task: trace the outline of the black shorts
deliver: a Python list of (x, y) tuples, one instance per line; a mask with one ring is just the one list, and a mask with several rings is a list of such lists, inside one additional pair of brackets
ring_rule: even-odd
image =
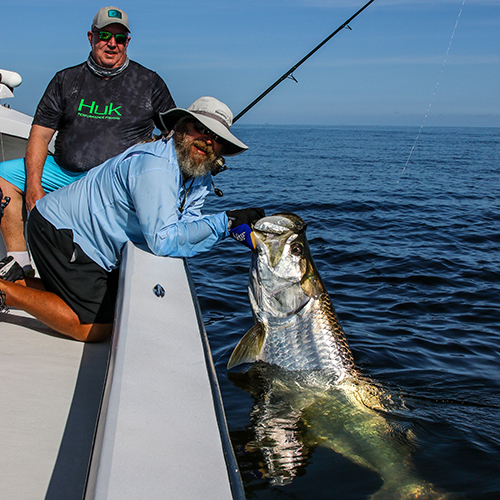
[(118, 283), (118, 270), (108, 272), (97, 264), (85, 254), (78, 244), (73, 242), (73, 232), (69, 229), (57, 229), (41, 215), (35, 207), (30, 214), (28, 224), (28, 240), (31, 253), (44, 286), (47, 291), (54, 293), (64, 300), (78, 316), (81, 322), (85, 324), (100, 323), (113, 323), (114, 313)]

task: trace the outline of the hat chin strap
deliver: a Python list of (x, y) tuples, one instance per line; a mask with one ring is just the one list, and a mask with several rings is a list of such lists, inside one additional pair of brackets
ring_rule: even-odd
[[(215, 165), (215, 166), (212, 170), (212, 176), (214, 176), (218, 174), (223, 171), (227, 170), (228, 168), (225, 164), (225, 160), (222, 156), (216, 160)], [(223, 191), (216, 187), (213, 180), (211, 181), (214, 191), (215, 195), (219, 197), (223, 197)]]

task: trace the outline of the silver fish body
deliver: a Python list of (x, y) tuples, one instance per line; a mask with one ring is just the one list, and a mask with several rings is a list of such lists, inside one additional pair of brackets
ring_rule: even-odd
[(257, 252), (253, 253), (249, 287), (249, 296), (256, 324), (237, 346), (229, 362), (229, 368), (245, 362), (263, 361), (288, 370), (331, 370), (340, 380), (353, 370), (353, 360), (344, 334), (311, 255), (305, 234), (306, 224), (298, 215), (286, 213), (266, 217), (258, 221), (254, 228), (257, 244)]
[(228, 374), (242, 382), (241, 386), (254, 395), (256, 402), (250, 415), (255, 437), (249, 448), (259, 449), (265, 463), (266, 475), (273, 485), (284, 485), (293, 480), (315, 446), (327, 447), (348, 458), (356, 465), (378, 472), (383, 482), (382, 486), (370, 496), (370, 500), (431, 500), (452, 498), (418, 476), (411, 459), (412, 431), (398, 428), (398, 419), (391, 421), (391, 409), (396, 408), (401, 417), (406, 410), (403, 404), (396, 404), (392, 396), (359, 372), (355, 366), (345, 336), (312, 258), (305, 235), (305, 222), (295, 214), (283, 213), (260, 219), (254, 227), (258, 250), (252, 257), (249, 288), (249, 296), (256, 323), (237, 345), (228, 363), (228, 369), (243, 363), (265, 362), (256, 364), (245, 374)]
[(341, 328), (331, 306), (328, 296), (324, 295), (316, 299), (312, 298), (308, 300), (301, 310), (288, 318), (261, 317), (260, 321), (266, 325), (267, 336), (261, 352), (260, 359), (265, 362), (279, 366), (288, 370), (315, 370), (326, 369), (334, 371), (340, 379), (352, 370), (352, 360)]

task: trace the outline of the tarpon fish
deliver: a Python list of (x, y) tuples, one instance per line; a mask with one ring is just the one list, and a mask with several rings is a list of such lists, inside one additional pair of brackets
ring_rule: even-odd
[(271, 484), (282, 485), (290, 482), (307, 459), (306, 454), (319, 445), (328, 447), (350, 459), (354, 463), (378, 473), (384, 483), (371, 499), (428, 499), (451, 498), (440, 493), (431, 485), (418, 477), (411, 461), (411, 432), (399, 430), (395, 420), (390, 418), (395, 406), (392, 398), (356, 368), (345, 336), (324, 285), (313, 261), (305, 234), (306, 224), (299, 216), (287, 212), (259, 219), (253, 226), (257, 247), (252, 257), (249, 288), (249, 297), (256, 323), (236, 346), (229, 360), (228, 370), (244, 363), (256, 363), (246, 375), (230, 374), (230, 380), (253, 394), (256, 400), (251, 416), (255, 438), (248, 449), (260, 449)]
[(305, 234), (306, 225), (300, 217), (294, 214), (279, 214), (258, 220), (253, 230), (257, 240), (257, 252), (253, 254), (249, 288), (249, 296), (256, 323), (240, 342), (232, 354), (228, 365), (229, 369), (242, 363), (249, 363), (261, 360), (288, 370), (314, 370), (325, 369), (333, 371), (340, 380), (353, 371), (354, 363), (344, 334), (322, 281), (313, 261)]

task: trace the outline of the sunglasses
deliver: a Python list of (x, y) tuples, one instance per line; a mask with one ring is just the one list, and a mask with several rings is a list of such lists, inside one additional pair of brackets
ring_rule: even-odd
[(117, 44), (125, 44), (128, 38), (128, 36), (124, 34), (119, 33), (117, 34), (113, 34), (109, 32), (105, 31), (101, 31), (97, 32), (99, 39), (106, 42), (110, 40), (114, 37)]
[(221, 137), (216, 134), (212, 131), (204, 126), (201, 122), (197, 121), (191, 121), (192, 124), (195, 131), (202, 135), (206, 135), (211, 136), (215, 142), (222, 143), (222, 141)]

